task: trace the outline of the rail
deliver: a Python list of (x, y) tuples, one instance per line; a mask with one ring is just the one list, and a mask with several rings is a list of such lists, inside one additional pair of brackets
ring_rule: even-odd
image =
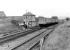
[[(46, 31), (43, 32), (36, 36), (30, 39), (22, 44), (21, 44), (20, 45), (12, 49), (12, 50), (17, 50), (18, 47), (18, 50), (19, 50), (19, 48), (23, 48), (23, 50), (27, 50), (29, 49), (34, 45), (40, 40), (40, 38), (42, 38), (42, 37), (46, 36)], [(55, 26), (49, 27), (45, 29), (48, 29), (47, 31), (48, 31), (47, 34), (50, 33), (52, 30), (51, 29), (54, 29)], [(32, 42), (32, 41), (34, 41)], [(36, 42), (35, 42), (36, 41)], [(22, 49), (21, 50), (22, 50)]]
[[(51, 32), (53, 29), (48, 29), (50, 30), (46, 30), (38, 35), (30, 39), (22, 44), (21, 44), (18, 46), (12, 49), (13, 50), (20, 50), (18, 49), (23, 50), (21, 49), (25, 50), (28, 50), (34, 45), (42, 38), (47, 34)], [(45, 32), (48, 31), (47, 33)]]

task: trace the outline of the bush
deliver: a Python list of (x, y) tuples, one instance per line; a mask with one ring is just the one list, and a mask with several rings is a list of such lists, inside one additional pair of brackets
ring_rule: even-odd
[(17, 26), (19, 26), (18, 21), (16, 20), (12, 20), (11, 23)]

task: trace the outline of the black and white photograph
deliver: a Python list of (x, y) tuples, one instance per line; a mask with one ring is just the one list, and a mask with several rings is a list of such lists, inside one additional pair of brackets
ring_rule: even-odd
[(69, 29), (70, 25), (70, 0), (0, 0), (0, 50), (70, 50), (70, 27)]

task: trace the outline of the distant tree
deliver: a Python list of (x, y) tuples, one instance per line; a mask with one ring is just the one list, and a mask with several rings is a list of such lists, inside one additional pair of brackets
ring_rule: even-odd
[(18, 21), (16, 20), (11, 20), (11, 23), (17, 26), (19, 26)]
[(68, 22), (70, 19), (68, 16), (66, 19)]
[(52, 19), (58, 19), (58, 16), (52, 16)]

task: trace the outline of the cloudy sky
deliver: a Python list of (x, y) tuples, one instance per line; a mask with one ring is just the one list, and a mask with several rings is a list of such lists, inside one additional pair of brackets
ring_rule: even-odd
[(37, 15), (38, 16), (50, 17), (51, 16), (59, 16), (60, 18), (64, 18), (69, 16), (70, 18), (70, 0), (0, 0), (0, 11), (4, 11), (7, 16), (22, 16), (25, 12), (26, 14), (26, 10), (27, 11), (33, 12), (32, 13)]

